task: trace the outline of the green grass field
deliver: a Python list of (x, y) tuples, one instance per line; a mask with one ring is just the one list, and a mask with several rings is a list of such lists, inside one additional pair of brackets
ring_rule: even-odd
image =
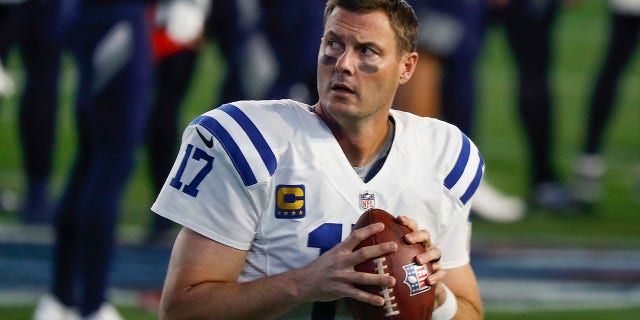
[[(570, 216), (530, 210), (523, 221), (504, 225), (478, 221), (474, 222), (474, 236), (505, 240), (595, 246), (611, 245), (630, 246), (640, 243), (640, 192), (638, 188), (640, 133), (636, 124), (639, 118), (640, 92), (637, 87), (640, 82), (640, 60), (636, 58), (625, 75), (620, 89), (617, 108), (606, 139), (605, 158), (608, 162), (603, 199), (588, 213)], [(593, 78), (604, 50), (607, 33), (606, 1), (589, 0), (574, 8), (564, 10), (557, 22), (552, 78), (554, 86), (555, 122), (555, 161), (563, 178), (568, 181), (574, 160), (579, 150), (587, 114), (586, 108)], [(488, 33), (478, 72), (480, 106), (475, 140), (483, 153), (487, 167), (487, 177), (498, 188), (523, 197), (528, 193), (528, 159), (522, 128), (518, 120), (515, 100), (513, 63), (500, 28), (492, 27)], [(16, 124), (17, 114), (17, 98), (13, 97), (0, 103), (0, 140), (2, 144), (0, 155), (0, 190), (12, 190), (20, 197), (24, 187), (20, 150)], [(180, 121), (185, 126), (191, 118), (217, 105), (218, 87), (224, 67), (219, 66), (216, 48), (210, 45), (205, 47), (193, 85), (184, 106)], [(54, 192), (59, 195), (74, 153), (75, 130), (72, 115), (72, 92), (76, 82), (71, 72), (64, 73), (54, 175)], [(124, 197), (122, 225), (145, 228), (151, 216), (148, 209), (154, 198), (150, 188), (144, 150), (140, 150), (139, 164)], [(631, 319), (640, 314), (640, 308), (633, 309), (584, 311), (495, 312), (488, 310), (486, 319)], [(0, 308), (0, 319), (29, 319), (33, 306)], [(133, 308), (122, 308), (126, 319), (155, 319), (155, 314)], [(14, 53), (9, 61), (10, 70), (18, 82), (23, 80), (19, 58)], [(18, 220), (17, 212), (0, 213), (0, 222), (12, 223)], [(65, 63), (67, 71), (74, 69), (71, 60), (67, 59)]]

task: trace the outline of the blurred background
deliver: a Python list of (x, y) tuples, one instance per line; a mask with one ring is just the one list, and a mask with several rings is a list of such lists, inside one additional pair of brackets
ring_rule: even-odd
[[(560, 1), (488, 1), (502, 10), (516, 2), (527, 3), (527, 11), (557, 3), (550, 32), (548, 76), (550, 107), (552, 121), (533, 125), (532, 132), (551, 131), (550, 160), (554, 169), (554, 183), (562, 187), (560, 202), (540, 202), (532, 176), (532, 161), (527, 134), (521, 120), (522, 88), (536, 87), (534, 82), (523, 85), (504, 16), (492, 22), (488, 9), (482, 9), (477, 50), (467, 71), (475, 86), (472, 138), (481, 150), (486, 163), (486, 177), (496, 193), (488, 207), (507, 207), (507, 214), (483, 215), (479, 206), (473, 218), (472, 263), (476, 271), (488, 319), (637, 319), (640, 314), (640, 148), (640, 60), (635, 46), (640, 26), (637, 1), (625, 1), (630, 11), (616, 11), (606, 0)], [(315, 60), (322, 24), (319, 1), (214, 1), (197, 8), (150, 6), (145, 9), (145, 19), (149, 19), (149, 63), (153, 76), (149, 93), (149, 119), (163, 115), (165, 123), (141, 120), (140, 125), (157, 134), (158, 139), (141, 139), (134, 152), (132, 166), (117, 202), (114, 257), (109, 278), (109, 297), (125, 319), (154, 319), (175, 228), (155, 219), (149, 208), (168, 170), (152, 160), (161, 157), (158, 148), (172, 154), (179, 143), (180, 132), (193, 118), (225, 102), (238, 99), (291, 98), (314, 103)], [(26, 92), (44, 92), (42, 87), (28, 86), (30, 59), (39, 60), (23, 52), (43, 52), (24, 44), (39, 40), (36, 35), (17, 41), (30, 27), (10, 28), (11, 10), (30, 1), (0, 2), (1, 55), (0, 104), (0, 319), (31, 319), (36, 304), (50, 286), (54, 235), (50, 216), (31, 216), (29, 212), (53, 210), (63, 193), (78, 155), (80, 129), (76, 121), (76, 104), (83, 99), (78, 93), (83, 77), (78, 51), (61, 49), (55, 104), (49, 115), (35, 109), (26, 118), (47, 117), (56, 121), (51, 130), (52, 148), (48, 183), (39, 196), (33, 190), (34, 174), (27, 174), (25, 135), (20, 133)], [(435, 93), (449, 74), (452, 51), (433, 51), (425, 53), (425, 61), (436, 60)], [(443, 23), (456, 40), (456, 18), (465, 14), (447, 6), (457, 1), (427, 1), (427, 11), (452, 15), (454, 24)], [(598, 99), (598, 80), (613, 87), (612, 112), (592, 111), (592, 100)], [(620, 64), (607, 74), (606, 58), (612, 49), (613, 31), (625, 27), (623, 55), (608, 59)], [(437, 94), (433, 104), (442, 106), (424, 113), (447, 119), (447, 96), (460, 97), (466, 89), (453, 87), (451, 92)], [(608, 119), (596, 148), (587, 146), (590, 118)], [(26, 134), (38, 144), (50, 138), (37, 123)], [(15, 15), (33, 23), (33, 7)], [(534, 31), (525, 26), (520, 35), (534, 44)], [(183, 13), (183, 18), (167, 18), (172, 9)], [(185, 27), (185, 21), (202, 21), (202, 26)], [(106, 60), (114, 64), (118, 56), (108, 53)], [(171, 105), (161, 110), (163, 101)], [(68, 38), (77, 40), (74, 31)]]

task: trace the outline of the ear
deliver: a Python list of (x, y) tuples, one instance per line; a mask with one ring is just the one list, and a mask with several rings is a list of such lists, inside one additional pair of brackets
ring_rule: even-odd
[(403, 84), (409, 81), (415, 70), (417, 63), (419, 57), (417, 52), (409, 52), (402, 55), (400, 62), (399, 75), (398, 80), (399, 78), (399, 84)]

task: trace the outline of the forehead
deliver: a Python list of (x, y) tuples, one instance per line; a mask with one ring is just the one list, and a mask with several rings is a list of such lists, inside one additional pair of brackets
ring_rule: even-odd
[(384, 43), (395, 42), (395, 35), (391, 27), (388, 16), (381, 10), (365, 13), (361, 13), (350, 11), (337, 7), (333, 11), (326, 21), (325, 30), (325, 34), (330, 33), (345, 37), (350, 37), (359, 42), (365, 42)]

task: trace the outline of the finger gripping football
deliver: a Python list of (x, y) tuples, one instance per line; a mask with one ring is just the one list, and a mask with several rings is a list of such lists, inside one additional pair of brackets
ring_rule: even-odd
[(431, 319), (434, 303), (434, 290), (428, 285), (427, 276), (432, 272), (431, 265), (419, 265), (415, 263), (415, 256), (426, 251), (421, 244), (408, 244), (403, 240), (404, 235), (411, 232), (409, 228), (399, 223), (397, 219), (387, 212), (380, 209), (372, 209), (363, 213), (355, 225), (354, 230), (381, 221), (385, 226), (384, 230), (362, 241), (355, 250), (364, 247), (392, 241), (397, 243), (398, 248), (395, 252), (367, 261), (355, 266), (355, 271), (382, 274), (388, 274), (395, 277), (397, 283), (392, 287), (366, 286), (356, 286), (368, 292), (382, 296), (385, 300), (385, 304), (379, 307), (352, 299), (347, 300), (348, 307), (354, 319), (371, 320), (381, 319), (388, 320), (416, 320)]

